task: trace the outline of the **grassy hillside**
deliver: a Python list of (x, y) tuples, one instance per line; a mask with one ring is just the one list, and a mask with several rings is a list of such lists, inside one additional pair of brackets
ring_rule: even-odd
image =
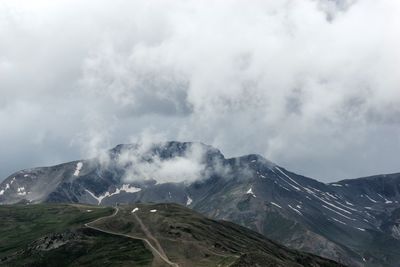
[(103, 264), (112, 264), (112, 266), (150, 266), (153, 257), (150, 251), (146, 249), (142, 241), (110, 235), (84, 227), (84, 223), (92, 221), (97, 218), (109, 215), (113, 212), (113, 208), (103, 208), (79, 205), (57, 205), (42, 204), (38, 205), (20, 205), (0, 206), (0, 266), (103, 266)]
[(42, 204), (38, 205), (20, 205), (0, 206), (0, 266), (173, 266), (311, 266), (340, 266), (335, 263), (313, 255), (292, 250), (277, 244), (252, 231), (232, 223), (211, 220), (189, 209), (173, 204), (141, 204), (120, 206), (115, 208), (81, 205), (65, 205)]
[[(107, 219), (96, 222), (96, 226), (105, 229), (143, 238), (151, 239), (154, 246), (160, 245), (168, 256), (170, 260), (182, 266), (258, 266), (313, 266), (340, 266), (336, 263), (313, 255), (288, 249), (269, 240), (257, 233), (248, 229), (229, 222), (211, 220), (192, 210), (175, 204), (136, 204), (120, 207), (117, 215), (111, 219)], [(148, 237), (146, 231), (151, 233), (152, 237)]]

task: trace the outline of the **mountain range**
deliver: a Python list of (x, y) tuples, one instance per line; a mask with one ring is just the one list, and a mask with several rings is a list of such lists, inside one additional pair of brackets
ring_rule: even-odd
[(104, 206), (111, 206), (123, 203), (176, 203), (182, 205), (213, 219), (233, 222), (255, 231), (266, 237), (291, 248), (315, 254), (349, 266), (396, 266), (400, 260), (400, 174), (379, 175), (362, 178), (344, 180), (327, 184), (292, 172), (256, 154), (252, 154), (234, 158), (226, 158), (218, 149), (200, 143), (182, 142), (166, 142), (146, 146), (135, 144), (119, 145), (96, 158), (75, 161), (54, 166), (29, 169), (16, 172), (5, 179), (0, 185), (0, 204), (77, 203)]

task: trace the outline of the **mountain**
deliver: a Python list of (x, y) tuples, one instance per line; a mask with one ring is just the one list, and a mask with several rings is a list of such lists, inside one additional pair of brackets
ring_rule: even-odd
[(320, 257), (290, 249), (269, 240), (259, 234), (248, 229), (229, 222), (212, 220), (189, 209), (175, 204), (146, 204), (120, 205), (115, 208), (72, 204), (39, 204), (35, 205), (5, 205), (0, 207), (0, 248), (0, 266), (150, 266), (278, 266), (299, 267), (303, 266), (324, 267), (338, 267), (342, 265)]
[(227, 220), (241, 225), (258, 232), (273, 240), (290, 247), (329, 258), (350, 266), (396, 266), (400, 260), (400, 174), (381, 175), (326, 184), (291, 172), (257, 155), (252, 154), (236, 158), (225, 158), (219, 150), (203, 144), (194, 143), (167, 142), (146, 147), (138, 145), (119, 145), (100, 157), (88, 160), (75, 161), (51, 167), (29, 169), (15, 173), (3, 181), (0, 187), (0, 203), (9, 204), (21, 202), (34, 203), (52, 202), (59, 203), (65, 202), (101, 205), (113, 205), (117, 203), (158, 203), (171, 202), (185, 205), (211, 218)]

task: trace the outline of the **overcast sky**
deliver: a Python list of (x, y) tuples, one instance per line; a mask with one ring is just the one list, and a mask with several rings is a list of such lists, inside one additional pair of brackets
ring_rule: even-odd
[(400, 0), (304, 0), (230, 1), (94, 0), (25, 0), (0, 0), (0, 180), (17, 170), (37, 166), (44, 166), (94, 156), (102, 149), (139, 140), (166, 140), (199, 141), (218, 147), (227, 157), (257, 153), (290, 170), (324, 181), (400, 171)]

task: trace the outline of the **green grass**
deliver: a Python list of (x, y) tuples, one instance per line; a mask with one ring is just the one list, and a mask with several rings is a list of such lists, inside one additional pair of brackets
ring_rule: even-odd
[[(159, 242), (169, 259), (181, 266), (227, 266), (283, 266), (287, 267), (312, 266), (339, 266), (332, 262), (309, 254), (291, 250), (268, 240), (258, 233), (229, 222), (211, 220), (187, 208), (174, 204), (141, 204), (120, 206), (118, 214), (112, 217), (106, 217), (112, 214), (114, 209), (107, 207), (76, 205), (39, 204), (41, 205), (20, 205), (0, 206), (0, 266), (28, 266), (47, 267), (98, 266), (166, 266), (160, 257), (154, 257), (142, 240), (134, 237), (145, 238), (156, 248)], [(105, 218), (90, 225), (119, 234), (128, 234), (131, 238), (103, 232), (85, 227), (84, 224), (101, 217)], [(131, 212), (134, 207), (140, 207), (136, 213), (155, 240), (149, 237)], [(149, 211), (156, 208), (155, 214)]]
[[(80, 227), (85, 223), (100, 217), (108, 215), (112, 213), (112, 208), (100, 208), (88, 206), (68, 205), (38, 204), (40, 205), (20, 205), (0, 206), (0, 258), (6, 254), (10, 253), (46, 234), (63, 231), (68, 228), (73, 228)], [(89, 208), (93, 212), (86, 212)]]
[[(107, 264), (111, 266), (150, 266), (153, 258), (152, 254), (144, 245), (142, 241), (103, 233), (98, 231), (86, 228), (84, 224), (113, 213), (113, 208), (79, 205), (38, 204), (40, 205), (20, 205), (0, 206), (0, 266), (102, 266)], [(74, 233), (72, 238), (62, 246), (48, 250), (35, 249), (41, 238), (51, 236), (57, 233), (62, 233)]]
[(14, 259), (6, 264), (10, 266), (60, 266), (124, 266), (150, 266), (152, 261), (152, 253), (146, 249), (141, 241), (122, 237), (115, 236), (103, 233), (90, 229), (82, 229), (77, 231), (81, 234), (78, 240), (73, 240), (58, 248), (50, 251), (26, 251), (18, 256)]
[[(126, 206), (121, 206), (120, 211), (116, 217), (100, 221), (95, 225), (101, 228), (140, 237), (146, 237), (131, 212), (134, 207), (139, 207), (135, 214), (141, 219), (153, 236), (157, 238), (170, 260), (177, 263), (181, 266), (244, 266), (239, 264), (249, 262), (249, 266), (261, 265), (267, 260), (271, 264), (267, 266), (339, 266), (335, 263), (309, 254), (291, 250), (268, 240), (258, 233), (229, 222), (211, 220), (187, 208), (174, 204), (137, 204)], [(244, 259), (240, 259), (243, 254), (251, 255)], [(150, 213), (151, 209), (157, 209), (156, 213)], [(235, 261), (241, 261), (236, 265)]]

